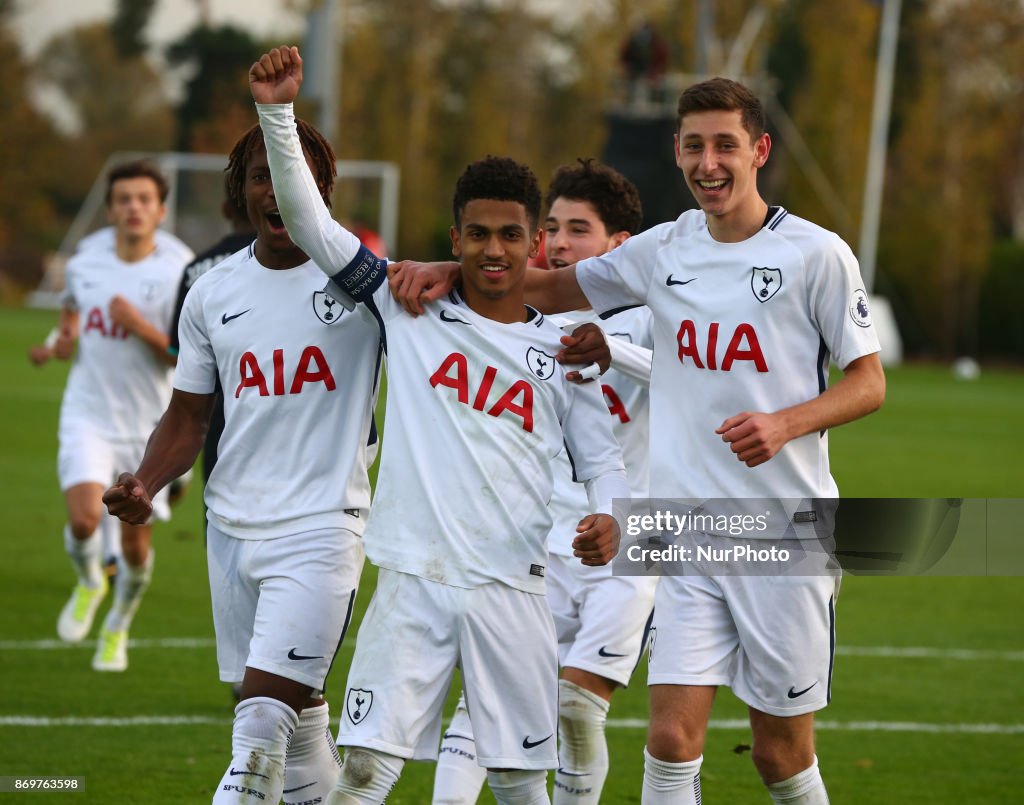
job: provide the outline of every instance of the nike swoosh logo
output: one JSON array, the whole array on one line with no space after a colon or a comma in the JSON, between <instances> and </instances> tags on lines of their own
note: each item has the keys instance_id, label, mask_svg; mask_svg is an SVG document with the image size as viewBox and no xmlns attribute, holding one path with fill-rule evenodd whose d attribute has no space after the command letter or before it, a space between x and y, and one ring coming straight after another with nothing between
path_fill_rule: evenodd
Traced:
<instances>
[{"instance_id":1,"label":"nike swoosh logo","mask_svg":"<svg viewBox=\"0 0 1024 805\"><path fill-rule=\"evenodd\" d=\"M522 745L524 749L530 749L542 744L548 740L552 737L552 734L542 739L535 741L531 741L528 736L523 740Z\"/></svg>"},{"instance_id":2,"label":"nike swoosh logo","mask_svg":"<svg viewBox=\"0 0 1024 805\"><path fill-rule=\"evenodd\" d=\"M229 770L229 776L248 775L265 779L269 779L268 775L259 774L257 773L244 770L241 771L235 770L232 766Z\"/></svg>"},{"instance_id":3,"label":"nike swoosh logo","mask_svg":"<svg viewBox=\"0 0 1024 805\"><path fill-rule=\"evenodd\" d=\"M608 652L606 649L606 646L602 646L598 652L599 656L607 658L619 658L627 656L626 654L620 654Z\"/></svg>"},{"instance_id":4,"label":"nike swoosh logo","mask_svg":"<svg viewBox=\"0 0 1024 805\"><path fill-rule=\"evenodd\" d=\"M572 772L559 768L557 771L558 774L571 777L580 777L589 776L589 773L581 772Z\"/></svg>"},{"instance_id":5,"label":"nike swoosh logo","mask_svg":"<svg viewBox=\"0 0 1024 805\"><path fill-rule=\"evenodd\" d=\"M231 321L249 312L252 309L248 309L242 312L229 316L226 314L222 314L222 325L226 324Z\"/></svg>"},{"instance_id":6,"label":"nike swoosh logo","mask_svg":"<svg viewBox=\"0 0 1024 805\"><path fill-rule=\"evenodd\" d=\"M454 739L459 739L468 741L472 742L474 738L468 736L446 732L442 737L443 740Z\"/></svg>"},{"instance_id":7,"label":"nike swoosh logo","mask_svg":"<svg viewBox=\"0 0 1024 805\"><path fill-rule=\"evenodd\" d=\"M442 310L440 314L440 319L445 322L452 323L460 323L469 326L470 323L462 319L456 317L448 316L446 311Z\"/></svg>"},{"instance_id":8,"label":"nike swoosh logo","mask_svg":"<svg viewBox=\"0 0 1024 805\"><path fill-rule=\"evenodd\" d=\"M322 655L318 656L307 656L301 655L297 655L294 648L289 651L288 655L288 659L295 661L317 659L321 659L324 657Z\"/></svg>"},{"instance_id":9,"label":"nike swoosh logo","mask_svg":"<svg viewBox=\"0 0 1024 805\"><path fill-rule=\"evenodd\" d=\"M285 794L293 793L312 786L317 785L318 781L313 781L313 782L291 789L287 789L281 792Z\"/></svg>"},{"instance_id":10,"label":"nike swoosh logo","mask_svg":"<svg viewBox=\"0 0 1024 805\"><path fill-rule=\"evenodd\" d=\"M687 280L674 280L671 273L666 280L666 286L685 285L691 282L695 281L696 278L692 278Z\"/></svg>"},{"instance_id":11,"label":"nike swoosh logo","mask_svg":"<svg viewBox=\"0 0 1024 805\"><path fill-rule=\"evenodd\" d=\"M792 686L787 693L788 698L793 699L797 698L801 696L806 693L817 685L817 681L816 681L806 688L800 691L796 692Z\"/></svg>"}]
</instances>

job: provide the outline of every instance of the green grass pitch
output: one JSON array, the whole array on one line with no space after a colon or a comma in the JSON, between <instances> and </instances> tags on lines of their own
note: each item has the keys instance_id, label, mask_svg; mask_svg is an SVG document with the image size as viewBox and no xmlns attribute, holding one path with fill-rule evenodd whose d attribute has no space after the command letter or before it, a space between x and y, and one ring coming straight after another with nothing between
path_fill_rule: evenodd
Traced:
<instances>
[{"instance_id":1,"label":"green grass pitch","mask_svg":"<svg viewBox=\"0 0 1024 805\"><path fill-rule=\"evenodd\" d=\"M4 552L0 620L0 776L79 776L85 779L84 793L36 793L30 801L109 803L207 803L228 759L232 705L229 689L217 681L201 524L199 489L193 488L172 519L155 530L157 561L154 581L133 628L129 670L123 674L96 674L89 667L92 647L58 647L54 621L74 581L60 542L64 515L55 472L57 414L67 366L30 367L24 352L51 327L55 314L0 308L0 421L3 429L0 459L0 513ZM1020 578L878 578L846 577L837 609L838 646L832 705L819 715L818 753L832 803L1004 803L1021 799L1024 780L1024 581ZM1024 497L1024 429L1021 425L1024 372L987 371L974 383L955 382L945 368L912 366L890 371L887 404L876 416L831 433L834 472L845 496ZM724 690L715 706L702 775L707 803L767 802L750 760L744 707ZM603 801L610 803L639 802L646 712L645 669L641 668L633 685L614 699L608 733L612 766ZM432 764L409 763L389 803L429 803ZM328 683L336 723L358 618ZM373 589L374 575L368 565L359 599L361 615Z\"/></svg>"}]
</instances>

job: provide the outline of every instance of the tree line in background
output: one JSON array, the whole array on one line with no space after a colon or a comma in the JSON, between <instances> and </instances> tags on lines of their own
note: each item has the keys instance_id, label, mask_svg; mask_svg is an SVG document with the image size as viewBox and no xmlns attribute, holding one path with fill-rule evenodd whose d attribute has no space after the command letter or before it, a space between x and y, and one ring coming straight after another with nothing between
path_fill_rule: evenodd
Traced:
<instances>
[{"instance_id":1,"label":"tree line in background","mask_svg":"<svg viewBox=\"0 0 1024 805\"><path fill-rule=\"evenodd\" d=\"M716 49L696 40L696 4L660 0L600 0L568 13L542 13L524 0L345 0L337 149L339 158L392 160L402 167L400 243L390 245L393 256L443 257L447 252L451 186L467 162L489 154L506 154L530 164L543 182L557 166L583 155L600 155L607 135L607 114L621 90L620 48L642 13L668 43L669 70L690 73L701 43L713 73L756 2L721 0L716 4ZM903 0L876 290L893 302L908 351L948 356L961 353L1024 357L1024 180L1024 4L1020 0ZM0 100L5 193L0 194L0 272L29 286L37 281L40 255L56 246L106 157L116 150L184 150L226 153L241 132L255 121L246 81L247 66L269 43L233 26L199 26L158 52L144 36L157 0L119 0L114 20L71 29L52 40L30 63L11 30L16 0L0 0L0 56L8 66L8 90ZM761 188L768 199L833 230L857 246L881 4L867 0L776 0L759 4L769 13L744 65L744 75L757 78L768 103L775 150ZM38 92L60 93L76 125L59 129L33 102ZM167 71L184 80L180 99L170 97ZM307 104L299 113L315 121L316 108Z\"/></svg>"}]
</instances>

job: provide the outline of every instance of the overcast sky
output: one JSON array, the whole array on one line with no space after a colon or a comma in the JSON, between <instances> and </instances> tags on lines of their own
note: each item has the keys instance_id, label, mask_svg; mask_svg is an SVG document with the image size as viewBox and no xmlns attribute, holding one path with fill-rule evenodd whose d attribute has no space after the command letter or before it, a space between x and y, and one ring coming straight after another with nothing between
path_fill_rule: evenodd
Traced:
<instances>
[{"instance_id":1,"label":"overcast sky","mask_svg":"<svg viewBox=\"0 0 1024 805\"><path fill-rule=\"evenodd\" d=\"M84 22L111 19L116 6L116 0L16 0L19 10L15 18L15 27L24 51L32 56L55 34ZM284 0L205 0L213 24L232 23L253 33L258 37L274 34L285 36L296 34L296 45L306 29L303 15L286 10ZM196 0L158 0L146 34L150 42L161 45L176 39L195 25L199 17L199 5ZM561 15L576 13L580 10L564 0L531 0L531 7L547 10L558 8Z\"/></svg>"},{"instance_id":2,"label":"overcast sky","mask_svg":"<svg viewBox=\"0 0 1024 805\"><path fill-rule=\"evenodd\" d=\"M18 0L18 12L15 17L15 29L25 52L32 56L56 33L85 22L111 19L116 5L115 0ZM305 31L302 16L286 10L281 0L206 0L213 24L232 23L259 36L274 33L284 36L292 32L300 35ZM198 4L193 0L158 0L146 34L148 40L156 44L165 44L177 38L195 25L199 17Z\"/></svg>"}]
</instances>

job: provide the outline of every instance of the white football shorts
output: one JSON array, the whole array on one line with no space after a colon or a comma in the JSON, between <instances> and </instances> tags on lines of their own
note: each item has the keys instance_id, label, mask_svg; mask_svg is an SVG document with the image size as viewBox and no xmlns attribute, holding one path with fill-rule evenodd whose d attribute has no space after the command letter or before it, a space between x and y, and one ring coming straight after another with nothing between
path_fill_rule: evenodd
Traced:
<instances>
[{"instance_id":1,"label":"white football shorts","mask_svg":"<svg viewBox=\"0 0 1024 805\"><path fill-rule=\"evenodd\" d=\"M59 429L58 476L62 493L74 485L86 483L97 483L106 488L114 484L122 472L134 473L142 461L148 438L114 441L100 434L87 421L79 420L61 424ZM170 520L170 509L168 501L168 490L165 486L152 500L155 520Z\"/></svg>"},{"instance_id":2,"label":"white football shorts","mask_svg":"<svg viewBox=\"0 0 1024 805\"><path fill-rule=\"evenodd\" d=\"M208 524L207 554L220 680L235 683L242 681L247 666L305 684L320 693L350 621L364 558L362 539L347 529L330 528L263 540L234 538Z\"/></svg>"},{"instance_id":3,"label":"white football shorts","mask_svg":"<svg viewBox=\"0 0 1024 805\"><path fill-rule=\"evenodd\" d=\"M611 680L623 686L627 685L642 652L650 626L658 576L612 576L611 565L599 567L584 566L577 557L549 554L546 577L548 599L555 625L560 666L577 668Z\"/></svg>"},{"instance_id":4,"label":"white football shorts","mask_svg":"<svg viewBox=\"0 0 1024 805\"><path fill-rule=\"evenodd\" d=\"M657 587L654 626L650 640L648 684L705 685L728 685L739 699L757 710L775 716L794 716L823 709L829 702L835 643L835 603L841 579L837 576L772 576L740 575L717 577L697 576L663 576Z\"/></svg>"},{"instance_id":5,"label":"white football shorts","mask_svg":"<svg viewBox=\"0 0 1024 805\"><path fill-rule=\"evenodd\" d=\"M381 568L374 596L359 631L338 733L338 745L368 747L403 758L437 759L442 710L455 668L461 667L463 687L476 741L477 762L486 768L549 769L557 768L557 656L553 624L545 596L527 593L497 582L468 590Z\"/></svg>"}]
</instances>

